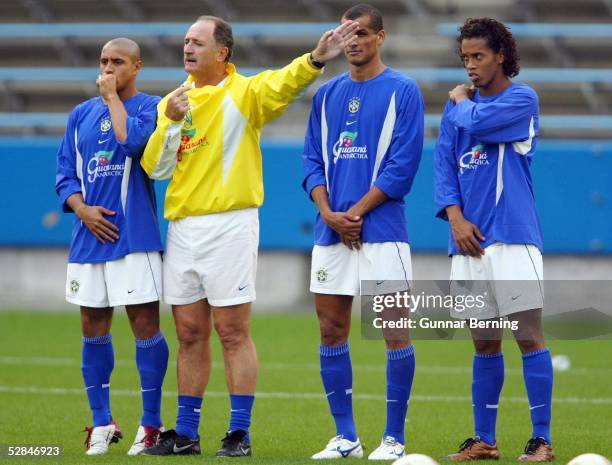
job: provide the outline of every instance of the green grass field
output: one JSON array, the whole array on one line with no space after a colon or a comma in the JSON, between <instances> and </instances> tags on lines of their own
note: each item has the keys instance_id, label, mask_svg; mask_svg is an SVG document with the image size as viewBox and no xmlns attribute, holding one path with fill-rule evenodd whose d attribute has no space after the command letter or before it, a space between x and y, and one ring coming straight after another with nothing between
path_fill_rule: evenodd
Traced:
<instances>
[{"instance_id":1,"label":"green grass field","mask_svg":"<svg viewBox=\"0 0 612 465\"><path fill-rule=\"evenodd\" d=\"M62 444L64 451L61 459L0 459L0 463L122 464L219 462L213 457L227 426L229 409L218 340L213 340L214 371L204 400L200 430L203 455L199 457L129 457L125 455L137 428L140 415L138 375L133 361L134 343L123 311L116 312L113 330L116 361L111 390L113 415L125 434L125 439L102 457L85 457L81 429L91 422L80 373L80 326L78 313L0 312L0 444ZM255 455L244 462L284 464L312 463L308 457L323 447L335 431L322 390L318 369L318 329L316 319L310 314L254 316L252 325L261 365L251 436ZM440 460L472 433L470 390L472 349L469 341L416 341L417 368L406 427L409 452L423 453ZM612 457L612 341L550 341L553 353L569 355L573 365L568 372L556 373L553 415L553 440L559 463L565 463L572 457L584 452L595 452ZM357 320L351 342L354 371L354 402L358 431L367 453L378 445L385 423L385 355L383 341L361 340ZM503 463L514 463L531 433L529 414L522 377L520 356L514 342L506 341L506 378L499 410L498 437ZM176 341L171 316L164 313L162 326L171 348L171 363L166 377L163 413L165 425L173 428L176 411Z\"/></svg>"}]
</instances>

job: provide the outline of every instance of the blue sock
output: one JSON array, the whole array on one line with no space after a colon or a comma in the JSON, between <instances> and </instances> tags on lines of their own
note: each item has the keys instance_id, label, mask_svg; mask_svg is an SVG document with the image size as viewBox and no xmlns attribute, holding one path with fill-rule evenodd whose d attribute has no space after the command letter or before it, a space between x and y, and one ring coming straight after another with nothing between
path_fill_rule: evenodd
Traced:
<instances>
[{"instance_id":1,"label":"blue sock","mask_svg":"<svg viewBox=\"0 0 612 465\"><path fill-rule=\"evenodd\" d=\"M114 365L114 352L112 342L112 336L110 333L103 336L89 338L83 336L82 359L82 374L89 403L93 416L93 426L102 426L110 424L112 420L110 408L110 378Z\"/></svg>"},{"instance_id":2,"label":"blue sock","mask_svg":"<svg viewBox=\"0 0 612 465\"><path fill-rule=\"evenodd\" d=\"M231 407L230 414L230 420L229 431L244 430L247 434L245 439L248 443L250 441L249 430L251 419L251 414L255 397L254 395L242 395L230 394L230 403Z\"/></svg>"},{"instance_id":3,"label":"blue sock","mask_svg":"<svg viewBox=\"0 0 612 465\"><path fill-rule=\"evenodd\" d=\"M178 412L176 426L176 430L177 434L186 436L193 440L198 439L199 435L198 428L199 430L200 413L203 398L199 397L183 395L178 395Z\"/></svg>"},{"instance_id":4,"label":"blue sock","mask_svg":"<svg viewBox=\"0 0 612 465\"><path fill-rule=\"evenodd\" d=\"M384 436L393 436L400 444L405 444L404 431L406 417L415 368L414 345L402 348L387 350L387 368L386 372L387 382L387 421Z\"/></svg>"},{"instance_id":5,"label":"blue sock","mask_svg":"<svg viewBox=\"0 0 612 465\"><path fill-rule=\"evenodd\" d=\"M551 445L550 429L553 380L553 370L551 357L549 349L545 348L529 353L523 354L523 372L530 408L531 419L533 427L533 432L532 437L542 437Z\"/></svg>"},{"instance_id":6,"label":"blue sock","mask_svg":"<svg viewBox=\"0 0 612 465\"><path fill-rule=\"evenodd\" d=\"M338 346L320 346L320 360L321 376L331 412L334 418L336 425L337 435L341 435L345 438L351 441L355 441L357 437L355 425L353 417L352 398L352 369L348 342Z\"/></svg>"},{"instance_id":7,"label":"blue sock","mask_svg":"<svg viewBox=\"0 0 612 465\"><path fill-rule=\"evenodd\" d=\"M136 339L136 363L140 377L143 408L143 414L141 420L141 425L145 426L160 427L162 424L160 412L161 406L162 386L167 367L169 354L168 346L162 332L160 331L149 339L142 340Z\"/></svg>"},{"instance_id":8,"label":"blue sock","mask_svg":"<svg viewBox=\"0 0 612 465\"><path fill-rule=\"evenodd\" d=\"M472 390L473 408L475 427L475 435L480 437L483 441L490 445L496 444L496 438L495 433L499 399L504 380L504 364L503 353L487 355L481 354L475 354L473 362L473 377Z\"/></svg>"}]
</instances>

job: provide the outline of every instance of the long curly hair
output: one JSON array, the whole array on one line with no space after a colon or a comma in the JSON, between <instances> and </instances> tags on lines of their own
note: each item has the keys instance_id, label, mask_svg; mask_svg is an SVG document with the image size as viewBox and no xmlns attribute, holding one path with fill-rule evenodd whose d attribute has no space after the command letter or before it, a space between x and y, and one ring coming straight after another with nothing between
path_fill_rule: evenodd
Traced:
<instances>
[{"instance_id":1,"label":"long curly hair","mask_svg":"<svg viewBox=\"0 0 612 465\"><path fill-rule=\"evenodd\" d=\"M520 70L519 62L520 58L515 38L507 27L502 23L492 18L485 17L479 18L468 18L463 25L458 28L459 34L457 38L458 47L457 52L461 59L461 44L464 39L478 38L482 38L486 40L489 47L496 53L502 51L504 58L504 62L502 63L504 74L508 77L514 77L518 75Z\"/></svg>"}]
</instances>

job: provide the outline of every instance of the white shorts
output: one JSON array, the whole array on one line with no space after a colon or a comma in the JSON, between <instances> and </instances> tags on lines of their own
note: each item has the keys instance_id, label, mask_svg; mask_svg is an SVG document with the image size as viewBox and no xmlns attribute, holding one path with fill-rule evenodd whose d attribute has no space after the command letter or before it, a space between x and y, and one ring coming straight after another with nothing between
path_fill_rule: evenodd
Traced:
<instances>
[{"instance_id":1,"label":"white shorts","mask_svg":"<svg viewBox=\"0 0 612 465\"><path fill-rule=\"evenodd\" d=\"M164 293L164 301L169 304L184 305L207 299L210 305L218 307L236 305L254 301L256 297L255 286L259 233L258 208L245 209L185 218L170 222L168 230L166 252L163 265Z\"/></svg>"},{"instance_id":2,"label":"white shorts","mask_svg":"<svg viewBox=\"0 0 612 465\"><path fill-rule=\"evenodd\" d=\"M453 310L450 315L457 318L470 318L487 319L500 317L527 310L543 308L543 261L541 253L535 245L495 243L485 248L485 253L481 258L459 255L452 256L451 273L451 294L456 295L481 295L485 305L478 308L465 309L460 312Z\"/></svg>"},{"instance_id":3,"label":"white shorts","mask_svg":"<svg viewBox=\"0 0 612 465\"><path fill-rule=\"evenodd\" d=\"M404 242L385 242L383 243L363 243L360 250L351 250L342 243L326 246L315 245L312 252L311 277L310 291L314 293L338 295L377 295L409 290L412 277L411 254L409 244Z\"/></svg>"},{"instance_id":4,"label":"white shorts","mask_svg":"<svg viewBox=\"0 0 612 465\"><path fill-rule=\"evenodd\" d=\"M103 308L124 305L133 305L159 301L162 294L162 260L159 252L140 252L129 254L120 259L101 263L68 263L65 295L68 302L81 306Z\"/></svg>"}]
</instances>

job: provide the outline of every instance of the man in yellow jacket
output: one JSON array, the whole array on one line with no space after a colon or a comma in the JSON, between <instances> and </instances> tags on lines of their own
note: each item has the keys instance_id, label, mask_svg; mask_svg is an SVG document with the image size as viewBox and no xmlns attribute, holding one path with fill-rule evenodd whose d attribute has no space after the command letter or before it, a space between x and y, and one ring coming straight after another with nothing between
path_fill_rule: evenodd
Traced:
<instances>
[{"instance_id":1,"label":"man in yellow jacket","mask_svg":"<svg viewBox=\"0 0 612 465\"><path fill-rule=\"evenodd\" d=\"M150 139L141 160L144 170L154 179L171 179L166 195L165 216L170 222L163 268L164 300L172 305L179 343L178 366L178 412L176 429L162 433L156 446L143 452L148 455L200 454L198 427L203 394L209 379L211 368L210 337L213 321L222 345L231 407L229 428L217 456L251 456L249 431L258 367L256 350L249 333L250 304L255 298L255 280L259 235L258 208L263 202L262 160L259 143L261 130L266 123L281 115L294 98L317 78L326 62L341 53L344 48L355 43L358 24L351 20L323 34L314 50L294 60L282 69L264 72L248 78L238 74L230 59L234 42L230 25L219 18L203 15L188 29L184 42L184 65L189 77L180 88L163 98L158 107L157 127Z\"/></svg>"}]
</instances>

